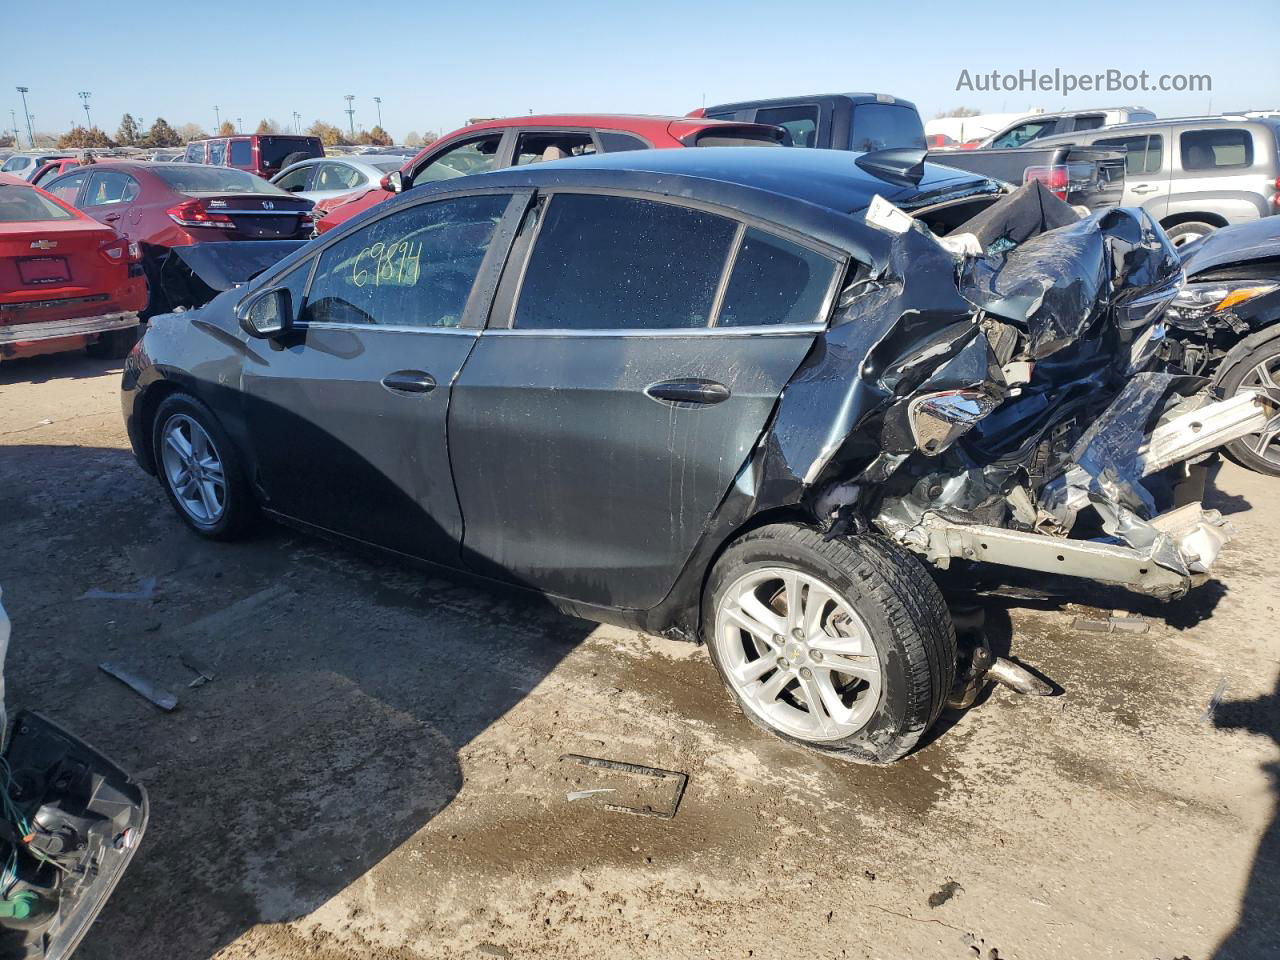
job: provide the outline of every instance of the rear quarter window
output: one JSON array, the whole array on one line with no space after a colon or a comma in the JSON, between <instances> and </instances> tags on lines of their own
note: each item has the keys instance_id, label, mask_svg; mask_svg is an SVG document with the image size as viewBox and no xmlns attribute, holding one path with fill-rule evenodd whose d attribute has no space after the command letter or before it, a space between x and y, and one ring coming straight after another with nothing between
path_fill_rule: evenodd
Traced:
<instances>
[{"instance_id":1,"label":"rear quarter window","mask_svg":"<svg viewBox=\"0 0 1280 960\"><path fill-rule=\"evenodd\" d=\"M1227 128L1184 132L1179 137L1181 166L1186 171L1247 168L1253 164L1253 144L1251 132L1247 129L1232 129Z\"/></svg>"},{"instance_id":2,"label":"rear quarter window","mask_svg":"<svg viewBox=\"0 0 1280 960\"><path fill-rule=\"evenodd\" d=\"M230 143L229 163L234 166L248 166L252 164L252 150L250 142L246 140L237 140Z\"/></svg>"}]
</instances>

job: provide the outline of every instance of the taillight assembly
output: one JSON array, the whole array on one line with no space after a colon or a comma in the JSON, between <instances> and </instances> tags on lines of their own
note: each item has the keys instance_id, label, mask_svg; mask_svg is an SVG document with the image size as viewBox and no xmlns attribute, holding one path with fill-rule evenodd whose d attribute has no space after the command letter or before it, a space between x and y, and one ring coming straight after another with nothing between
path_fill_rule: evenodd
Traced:
<instances>
[{"instance_id":1,"label":"taillight assembly","mask_svg":"<svg viewBox=\"0 0 1280 960\"><path fill-rule=\"evenodd\" d=\"M133 245L123 238L118 237L100 244L99 251L109 262L116 263L130 262Z\"/></svg>"},{"instance_id":2,"label":"taillight assembly","mask_svg":"<svg viewBox=\"0 0 1280 960\"><path fill-rule=\"evenodd\" d=\"M1273 205L1280 208L1280 175L1275 180L1274 184L1275 188L1275 192L1272 198Z\"/></svg>"},{"instance_id":3,"label":"taillight assembly","mask_svg":"<svg viewBox=\"0 0 1280 960\"><path fill-rule=\"evenodd\" d=\"M231 217L224 213L215 212L208 210L203 200L193 198L180 203L166 211L169 217L177 224L188 227L213 227L225 229L234 229L234 223Z\"/></svg>"},{"instance_id":4,"label":"taillight assembly","mask_svg":"<svg viewBox=\"0 0 1280 960\"><path fill-rule=\"evenodd\" d=\"M1038 179L1052 193L1060 199L1066 201L1069 190L1069 173L1067 165L1044 165L1030 166L1025 169L1023 181L1024 185Z\"/></svg>"}]
</instances>

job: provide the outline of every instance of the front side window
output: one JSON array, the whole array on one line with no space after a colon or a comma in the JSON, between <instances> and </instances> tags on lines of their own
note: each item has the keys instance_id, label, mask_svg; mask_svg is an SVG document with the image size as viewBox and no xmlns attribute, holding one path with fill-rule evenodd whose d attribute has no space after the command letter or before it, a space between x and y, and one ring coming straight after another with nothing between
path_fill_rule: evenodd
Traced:
<instances>
[{"instance_id":1,"label":"front side window","mask_svg":"<svg viewBox=\"0 0 1280 960\"><path fill-rule=\"evenodd\" d=\"M202 163L204 159L205 144L201 142L188 144L182 161L190 163Z\"/></svg>"},{"instance_id":2,"label":"front side window","mask_svg":"<svg viewBox=\"0 0 1280 960\"><path fill-rule=\"evenodd\" d=\"M1124 147L1126 151L1126 175L1135 176L1156 173L1162 168L1162 137L1139 135L1137 136L1108 138L1095 141L1092 145L1102 147Z\"/></svg>"},{"instance_id":3,"label":"front side window","mask_svg":"<svg viewBox=\"0 0 1280 960\"><path fill-rule=\"evenodd\" d=\"M816 147L816 136L819 118L819 108L815 105L800 106L773 108L762 108L756 112L755 122L783 127L788 133L791 145L801 147Z\"/></svg>"},{"instance_id":4,"label":"front side window","mask_svg":"<svg viewBox=\"0 0 1280 960\"><path fill-rule=\"evenodd\" d=\"M135 199L139 191L138 181L127 174L117 171L98 171L93 173L85 203L86 206L100 206L127 203Z\"/></svg>"},{"instance_id":5,"label":"front side window","mask_svg":"<svg viewBox=\"0 0 1280 960\"><path fill-rule=\"evenodd\" d=\"M501 133L475 139L451 148L432 159L414 174L413 183L421 183L449 179L490 170L496 165L498 149L502 138Z\"/></svg>"},{"instance_id":6,"label":"front side window","mask_svg":"<svg viewBox=\"0 0 1280 960\"><path fill-rule=\"evenodd\" d=\"M309 180L314 169L312 166L304 166L292 170L282 176L274 182L277 187L288 192L298 192L305 191Z\"/></svg>"},{"instance_id":7,"label":"front side window","mask_svg":"<svg viewBox=\"0 0 1280 960\"><path fill-rule=\"evenodd\" d=\"M550 199L522 284L513 325L518 329L588 329L645 330L705 327L709 321L716 290L737 225L724 217L668 203L625 197L560 193Z\"/></svg>"},{"instance_id":8,"label":"front side window","mask_svg":"<svg viewBox=\"0 0 1280 960\"><path fill-rule=\"evenodd\" d=\"M731 327L814 323L824 319L820 314L835 276L837 264L829 258L789 240L750 227L745 232L716 322L716 327Z\"/></svg>"},{"instance_id":9,"label":"front side window","mask_svg":"<svg viewBox=\"0 0 1280 960\"><path fill-rule=\"evenodd\" d=\"M473 285L497 225L509 203L509 195L499 194L458 198L422 204L392 213L342 238L321 254L302 315L303 322L446 328L458 327Z\"/></svg>"},{"instance_id":10,"label":"front side window","mask_svg":"<svg viewBox=\"0 0 1280 960\"><path fill-rule=\"evenodd\" d=\"M1253 163L1253 147L1251 133L1246 129L1216 129L1182 133L1179 137L1182 169L1187 170L1205 170L1248 167Z\"/></svg>"},{"instance_id":11,"label":"front side window","mask_svg":"<svg viewBox=\"0 0 1280 960\"><path fill-rule=\"evenodd\" d=\"M70 205L74 205L81 186L88 175L87 172L81 171L59 179L45 188L47 192Z\"/></svg>"},{"instance_id":12,"label":"front side window","mask_svg":"<svg viewBox=\"0 0 1280 960\"><path fill-rule=\"evenodd\" d=\"M233 140L230 144L229 164L233 166L246 167L252 165L252 148L251 143L247 140Z\"/></svg>"},{"instance_id":13,"label":"front side window","mask_svg":"<svg viewBox=\"0 0 1280 960\"><path fill-rule=\"evenodd\" d=\"M561 159L595 153L595 145L590 135L579 133L525 133L520 136L516 151L516 165L524 165Z\"/></svg>"}]
</instances>

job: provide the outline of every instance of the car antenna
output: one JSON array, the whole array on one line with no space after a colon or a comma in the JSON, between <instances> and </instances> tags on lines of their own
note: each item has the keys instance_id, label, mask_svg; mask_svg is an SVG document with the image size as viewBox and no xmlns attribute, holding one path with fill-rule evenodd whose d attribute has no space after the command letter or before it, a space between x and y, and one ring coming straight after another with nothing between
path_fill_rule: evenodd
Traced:
<instances>
[{"instance_id":1,"label":"car antenna","mask_svg":"<svg viewBox=\"0 0 1280 960\"><path fill-rule=\"evenodd\" d=\"M927 156L927 150L918 148L890 148L865 153L856 157L855 163L866 172L883 179L917 185L924 176L924 162Z\"/></svg>"}]
</instances>

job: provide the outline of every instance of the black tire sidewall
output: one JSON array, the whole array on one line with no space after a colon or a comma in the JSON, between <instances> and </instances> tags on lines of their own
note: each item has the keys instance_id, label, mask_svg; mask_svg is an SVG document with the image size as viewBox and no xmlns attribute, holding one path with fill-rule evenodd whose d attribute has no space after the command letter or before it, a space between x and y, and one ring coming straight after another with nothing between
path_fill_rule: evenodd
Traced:
<instances>
[{"instance_id":1,"label":"black tire sidewall","mask_svg":"<svg viewBox=\"0 0 1280 960\"><path fill-rule=\"evenodd\" d=\"M1197 232L1202 236L1208 235L1217 229L1214 225L1206 222L1198 221L1186 221L1181 223L1176 224L1165 229L1166 234L1172 242L1179 236L1185 233L1189 232L1190 228L1196 228Z\"/></svg>"},{"instance_id":2,"label":"black tire sidewall","mask_svg":"<svg viewBox=\"0 0 1280 960\"><path fill-rule=\"evenodd\" d=\"M175 511L189 528L204 537L217 540L234 539L245 530L252 518L256 507L235 446L214 415L205 404L185 393L174 393L160 403L151 427L151 440L157 478ZM188 514L172 488L162 461L162 437L165 426L175 415L184 415L195 421L205 430L213 444L223 467L226 495L225 509L215 524L202 524Z\"/></svg>"},{"instance_id":3,"label":"black tire sidewall","mask_svg":"<svg viewBox=\"0 0 1280 960\"><path fill-rule=\"evenodd\" d=\"M886 605L876 598L869 583L801 542L749 535L727 550L711 573L704 595L703 622L708 651L730 694L751 721L781 739L819 751L839 754L868 763L887 763L910 751L932 720L927 706L922 710L917 698L912 697L906 667L908 654L898 628L893 622ZM785 566L822 579L839 592L863 621L872 636L880 662L882 687L879 702L870 721L859 732L840 740L820 742L800 739L772 727L747 705L728 681L714 641L717 601L725 588L753 567Z\"/></svg>"}]
</instances>

